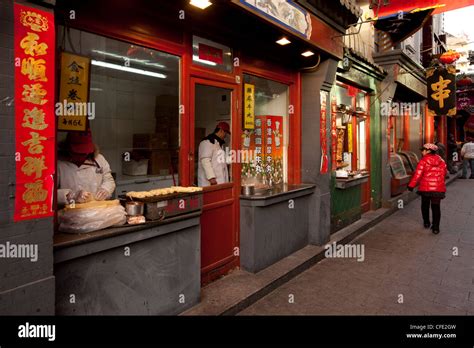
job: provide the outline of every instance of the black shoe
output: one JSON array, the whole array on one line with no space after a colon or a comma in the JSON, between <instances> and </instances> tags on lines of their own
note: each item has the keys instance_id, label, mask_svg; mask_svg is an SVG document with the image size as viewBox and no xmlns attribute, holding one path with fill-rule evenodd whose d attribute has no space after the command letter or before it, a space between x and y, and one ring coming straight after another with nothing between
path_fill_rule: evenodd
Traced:
<instances>
[{"instance_id":1,"label":"black shoe","mask_svg":"<svg viewBox=\"0 0 474 348\"><path fill-rule=\"evenodd\" d=\"M458 178L460 179L467 179L467 177L465 177L461 176L461 177Z\"/></svg>"},{"instance_id":2,"label":"black shoe","mask_svg":"<svg viewBox=\"0 0 474 348\"><path fill-rule=\"evenodd\" d=\"M474 179L474 177L469 177L469 179Z\"/></svg>"},{"instance_id":3,"label":"black shoe","mask_svg":"<svg viewBox=\"0 0 474 348\"><path fill-rule=\"evenodd\" d=\"M440 232L439 228L432 228L432 233L435 234L439 234Z\"/></svg>"},{"instance_id":4,"label":"black shoe","mask_svg":"<svg viewBox=\"0 0 474 348\"><path fill-rule=\"evenodd\" d=\"M431 224L429 223L424 223L424 228L427 229L431 227Z\"/></svg>"}]
</instances>

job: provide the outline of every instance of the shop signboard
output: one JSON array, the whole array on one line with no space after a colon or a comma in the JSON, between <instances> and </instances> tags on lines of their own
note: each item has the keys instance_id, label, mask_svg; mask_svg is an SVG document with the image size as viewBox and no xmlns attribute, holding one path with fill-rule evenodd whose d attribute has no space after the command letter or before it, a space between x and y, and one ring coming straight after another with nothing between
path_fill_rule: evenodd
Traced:
<instances>
[{"instance_id":1,"label":"shop signboard","mask_svg":"<svg viewBox=\"0 0 474 348\"><path fill-rule=\"evenodd\" d=\"M62 51L61 58L61 69L60 86L58 110L58 130L73 131L85 131L87 123L88 111L87 105L89 96L90 58L80 56Z\"/></svg>"},{"instance_id":2,"label":"shop signboard","mask_svg":"<svg viewBox=\"0 0 474 348\"><path fill-rule=\"evenodd\" d=\"M290 0L274 1L242 0L240 0L240 3L249 9L258 13L268 20L274 22L295 33L303 36L307 39L311 38L312 27L311 22L311 18L308 12L297 4Z\"/></svg>"},{"instance_id":3,"label":"shop signboard","mask_svg":"<svg viewBox=\"0 0 474 348\"><path fill-rule=\"evenodd\" d=\"M250 130L255 129L255 86L251 84L245 83L244 86L244 122L243 129Z\"/></svg>"},{"instance_id":4,"label":"shop signboard","mask_svg":"<svg viewBox=\"0 0 474 348\"><path fill-rule=\"evenodd\" d=\"M457 109L460 110L465 110L469 112L470 113L474 113L474 89L470 89L472 90L462 91L457 93Z\"/></svg>"},{"instance_id":5,"label":"shop signboard","mask_svg":"<svg viewBox=\"0 0 474 348\"><path fill-rule=\"evenodd\" d=\"M456 115L456 68L452 65L448 65L447 68L441 67L427 69L426 76L427 74L428 100L428 107L431 112L436 115L445 115L452 116Z\"/></svg>"},{"instance_id":6,"label":"shop signboard","mask_svg":"<svg viewBox=\"0 0 474 348\"><path fill-rule=\"evenodd\" d=\"M347 143L347 152L352 153L353 153L353 127L352 123L348 123L347 126L347 138L348 136Z\"/></svg>"},{"instance_id":7,"label":"shop signboard","mask_svg":"<svg viewBox=\"0 0 474 348\"><path fill-rule=\"evenodd\" d=\"M55 168L55 120L54 107L55 91L54 87L55 79L55 33L54 16L52 12L48 12L15 3L14 8L14 46L15 68L15 117L16 151L15 155L16 165L16 183L14 221L19 221L45 217L54 215L52 208Z\"/></svg>"}]
</instances>

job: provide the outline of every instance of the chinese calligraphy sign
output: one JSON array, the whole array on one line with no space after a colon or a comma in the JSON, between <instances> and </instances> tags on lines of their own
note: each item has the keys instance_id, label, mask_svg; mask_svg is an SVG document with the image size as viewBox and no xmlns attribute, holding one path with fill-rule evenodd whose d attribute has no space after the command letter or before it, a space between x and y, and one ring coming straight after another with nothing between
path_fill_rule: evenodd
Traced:
<instances>
[{"instance_id":1,"label":"chinese calligraphy sign","mask_svg":"<svg viewBox=\"0 0 474 348\"><path fill-rule=\"evenodd\" d=\"M90 58L80 56L65 52L61 53L61 70L59 104L66 106L58 118L58 130L66 130L85 131L87 126L87 107L84 107L88 101L89 97L89 84Z\"/></svg>"},{"instance_id":2,"label":"chinese calligraphy sign","mask_svg":"<svg viewBox=\"0 0 474 348\"><path fill-rule=\"evenodd\" d=\"M445 115L452 116L456 115L456 78L455 76L456 70L454 66L447 66L447 68L442 67L427 69L428 104L428 107L431 112L436 115Z\"/></svg>"},{"instance_id":3,"label":"chinese calligraphy sign","mask_svg":"<svg viewBox=\"0 0 474 348\"><path fill-rule=\"evenodd\" d=\"M54 68L55 33L53 13L31 8L15 3L14 12L14 20L15 86L15 94L16 164L16 188L14 221L24 220L45 217L53 215L52 203L54 183L53 176L55 172L55 129L54 106Z\"/></svg>"},{"instance_id":4,"label":"chinese calligraphy sign","mask_svg":"<svg viewBox=\"0 0 474 348\"><path fill-rule=\"evenodd\" d=\"M243 128L251 130L255 128L255 86L251 84L245 83L244 86L244 118L243 116L244 123Z\"/></svg>"}]
</instances>

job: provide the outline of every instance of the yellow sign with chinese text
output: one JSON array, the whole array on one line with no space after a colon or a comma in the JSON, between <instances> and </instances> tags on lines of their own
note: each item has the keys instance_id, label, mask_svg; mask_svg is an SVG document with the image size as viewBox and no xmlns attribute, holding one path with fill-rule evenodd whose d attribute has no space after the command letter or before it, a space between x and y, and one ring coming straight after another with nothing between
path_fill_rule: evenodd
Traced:
<instances>
[{"instance_id":1,"label":"yellow sign with chinese text","mask_svg":"<svg viewBox=\"0 0 474 348\"><path fill-rule=\"evenodd\" d=\"M71 130L82 131L86 130L87 119L88 115L89 82L90 58L76 55L62 51L61 58L61 72L60 87L59 102L56 107L56 113L58 117L58 130Z\"/></svg>"},{"instance_id":2,"label":"yellow sign with chinese text","mask_svg":"<svg viewBox=\"0 0 474 348\"><path fill-rule=\"evenodd\" d=\"M255 85L245 83L244 86L244 122L243 129L255 129Z\"/></svg>"},{"instance_id":3,"label":"yellow sign with chinese text","mask_svg":"<svg viewBox=\"0 0 474 348\"><path fill-rule=\"evenodd\" d=\"M353 127L352 123L348 123L347 126L348 144L348 152L351 153L353 152Z\"/></svg>"}]
</instances>

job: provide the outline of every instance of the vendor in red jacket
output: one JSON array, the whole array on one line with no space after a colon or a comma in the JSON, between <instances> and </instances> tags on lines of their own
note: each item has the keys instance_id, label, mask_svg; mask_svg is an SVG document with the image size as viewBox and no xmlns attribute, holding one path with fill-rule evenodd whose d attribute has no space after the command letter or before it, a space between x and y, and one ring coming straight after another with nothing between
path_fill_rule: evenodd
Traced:
<instances>
[{"instance_id":1,"label":"vendor in red jacket","mask_svg":"<svg viewBox=\"0 0 474 348\"><path fill-rule=\"evenodd\" d=\"M425 228L431 227L433 233L437 235L440 231L440 219L441 215L440 206L440 201L445 198L446 188L445 181L445 177L447 173L447 166L444 160L437 154L438 148L436 145L429 143L423 146L421 150L423 156L419 162L408 187L411 192L419 184L418 193L421 197L422 201L421 209ZM430 204L432 212L432 224L430 224Z\"/></svg>"}]
</instances>

